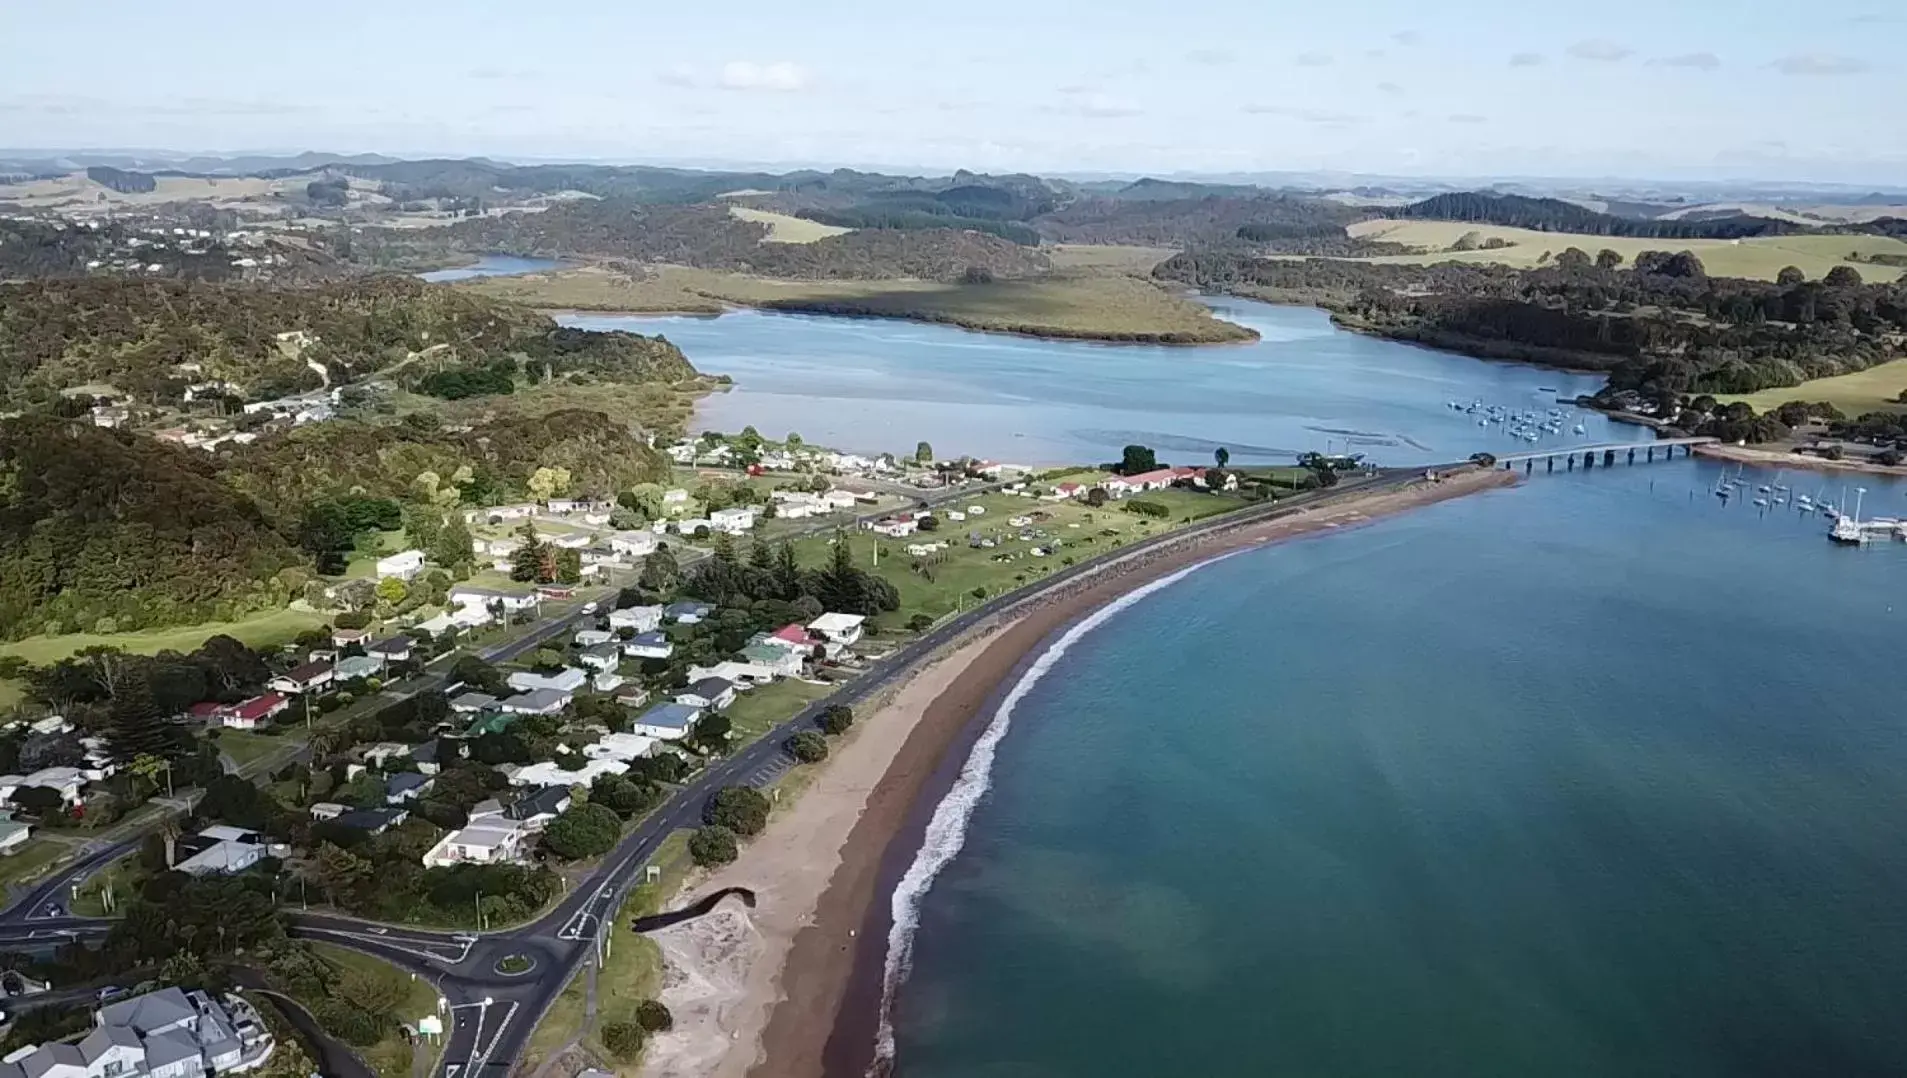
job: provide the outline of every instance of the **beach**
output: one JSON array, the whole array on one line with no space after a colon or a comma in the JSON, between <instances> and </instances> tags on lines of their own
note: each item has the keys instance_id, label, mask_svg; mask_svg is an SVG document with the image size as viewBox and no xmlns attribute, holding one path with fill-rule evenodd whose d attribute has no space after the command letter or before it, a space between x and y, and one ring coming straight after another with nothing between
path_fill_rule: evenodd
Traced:
<instances>
[{"instance_id":1,"label":"beach","mask_svg":"<svg viewBox=\"0 0 1907 1078\"><path fill-rule=\"evenodd\" d=\"M1041 593L983 624L861 711L860 722L793 805L780 808L734 864L686 883L677 904L723 886L751 887L758 896L755 910L730 902L708 917L657 932L666 967L662 999L676 1015L675 1029L652 1040L641 1073L666 1078L700 1075L769 1078L862 1074L872 1064L890 916L886 897L911 858L930 809L951 783L982 715L1053 634L1135 588L1224 554L1306 534L1351 527L1386 515L1515 482L1511 473L1480 469L1395 489L1348 494L1299 513L1170 541L1108 561L1098 570Z\"/></svg>"},{"instance_id":2,"label":"beach","mask_svg":"<svg viewBox=\"0 0 1907 1078\"><path fill-rule=\"evenodd\" d=\"M1907 466L1889 466L1856 459L1832 460L1823 457L1780 450L1721 444L1706 444L1693 447L1693 453L1698 456L1761 467L1796 468L1832 472L1836 471L1895 476L1907 476Z\"/></svg>"}]
</instances>

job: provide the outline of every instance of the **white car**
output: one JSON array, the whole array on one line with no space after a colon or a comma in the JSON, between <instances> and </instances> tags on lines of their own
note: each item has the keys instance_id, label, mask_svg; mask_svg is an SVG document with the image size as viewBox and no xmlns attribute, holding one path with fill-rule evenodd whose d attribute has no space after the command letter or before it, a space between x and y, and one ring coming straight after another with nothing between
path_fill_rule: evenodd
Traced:
<instances>
[{"instance_id":1,"label":"white car","mask_svg":"<svg viewBox=\"0 0 1907 1078\"><path fill-rule=\"evenodd\" d=\"M598 608L598 604L592 601L584 604L581 609L582 613L586 615L595 614Z\"/></svg>"}]
</instances>

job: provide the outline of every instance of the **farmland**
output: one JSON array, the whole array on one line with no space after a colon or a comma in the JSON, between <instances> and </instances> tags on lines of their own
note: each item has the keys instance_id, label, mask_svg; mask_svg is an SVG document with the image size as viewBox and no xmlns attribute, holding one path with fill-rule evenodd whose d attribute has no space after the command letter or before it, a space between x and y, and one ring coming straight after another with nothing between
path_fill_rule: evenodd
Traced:
<instances>
[{"instance_id":1,"label":"farmland","mask_svg":"<svg viewBox=\"0 0 1907 1078\"><path fill-rule=\"evenodd\" d=\"M1907 409L1897 398L1907 389L1907 360L1895 360L1853 373L1808 381L1792 387L1768 389L1750 394L1719 397L1724 402L1743 401L1754 407L1758 413L1771 410L1788 401L1827 401L1851 417L1874 411L1901 411Z\"/></svg>"}]
</instances>

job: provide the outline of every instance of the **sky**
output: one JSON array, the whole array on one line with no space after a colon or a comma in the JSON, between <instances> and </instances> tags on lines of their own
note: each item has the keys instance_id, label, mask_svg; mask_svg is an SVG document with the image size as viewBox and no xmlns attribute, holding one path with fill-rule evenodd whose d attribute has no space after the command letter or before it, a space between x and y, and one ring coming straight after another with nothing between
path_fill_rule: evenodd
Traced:
<instances>
[{"instance_id":1,"label":"sky","mask_svg":"<svg viewBox=\"0 0 1907 1078\"><path fill-rule=\"evenodd\" d=\"M288 150L695 164L1128 174L1330 171L1427 176L1570 176L1907 184L1907 56L1889 45L1907 39L1907 7L1898 0L1665 0L1286 3L1281 0L973 0L929 5L877 0L728 0L705 4L635 0L331 0L269 4L223 0L0 0L0 147Z\"/></svg>"}]
</instances>

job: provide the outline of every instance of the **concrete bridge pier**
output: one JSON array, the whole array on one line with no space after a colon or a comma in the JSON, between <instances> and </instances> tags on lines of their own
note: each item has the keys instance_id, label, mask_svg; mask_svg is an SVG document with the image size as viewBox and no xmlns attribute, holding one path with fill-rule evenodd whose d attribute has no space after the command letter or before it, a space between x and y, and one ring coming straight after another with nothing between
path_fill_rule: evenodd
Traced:
<instances>
[{"instance_id":1,"label":"concrete bridge pier","mask_svg":"<svg viewBox=\"0 0 1907 1078\"><path fill-rule=\"evenodd\" d=\"M1573 453L1566 455L1567 469L1569 471L1573 471L1576 463L1576 459Z\"/></svg>"},{"instance_id":2,"label":"concrete bridge pier","mask_svg":"<svg viewBox=\"0 0 1907 1078\"><path fill-rule=\"evenodd\" d=\"M1533 459L1528 459L1524 460L1526 475L1531 474L1533 470Z\"/></svg>"},{"instance_id":3,"label":"concrete bridge pier","mask_svg":"<svg viewBox=\"0 0 1907 1078\"><path fill-rule=\"evenodd\" d=\"M1545 457L1546 461L1546 471L1553 474L1554 466L1554 456Z\"/></svg>"},{"instance_id":4,"label":"concrete bridge pier","mask_svg":"<svg viewBox=\"0 0 1907 1078\"><path fill-rule=\"evenodd\" d=\"M1604 451L1603 463L1605 467L1613 466L1615 459L1615 451L1613 449Z\"/></svg>"},{"instance_id":5,"label":"concrete bridge pier","mask_svg":"<svg viewBox=\"0 0 1907 1078\"><path fill-rule=\"evenodd\" d=\"M1633 447L1627 451L1627 462L1632 465L1635 463L1635 453Z\"/></svg>"},{"instance_id":6,"label":"concrete bridge pier","mask_svg":"<svg viewBox=\"0 0 1907 1078\"><path fill-rule=\"evenodd\" d=\"M1595 452L1592 450L1584 453L1584 466L1586 470L1593 469L1595 461Z\"/></svg>"}]
</instances>

